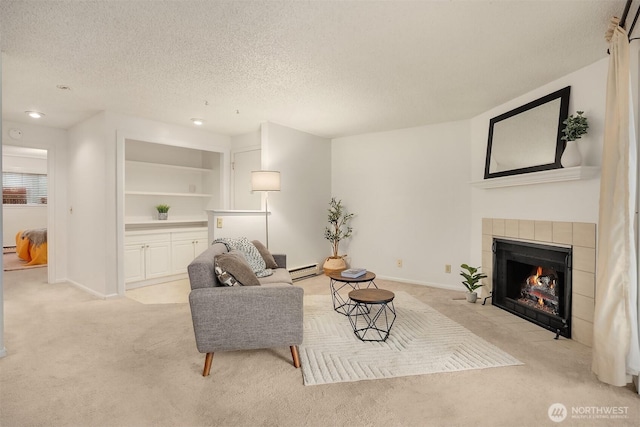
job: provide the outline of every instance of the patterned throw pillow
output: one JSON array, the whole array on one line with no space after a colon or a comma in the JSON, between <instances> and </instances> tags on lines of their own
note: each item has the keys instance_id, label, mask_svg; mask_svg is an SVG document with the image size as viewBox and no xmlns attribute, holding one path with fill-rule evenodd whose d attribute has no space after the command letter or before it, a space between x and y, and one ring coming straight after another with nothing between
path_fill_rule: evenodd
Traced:
<instances>
[{"instance_id":1,"label":"patterned throw pillow","mask_svg":"<svg viewBox=\"0 0 640 427\"><path fill-rule=\"evenodd\" d=\"M212 243L223 243L229 251L238 250L242 252L250 267L257 277L265 277L273 274L272 270L267 268L265 262L257 248L245 237L241 237L239 238L221 238L217 239Z\"/></svg>"},{"instance_id":2,"label":"patterned throw pillow","mask_svg":"<svg viewBox=\"0 0 640 427\"><path fill-rule=\"evenodd\" d=\"M259 286L260 283L256 275L252 270L241 251L234 250L230 252L218 255L215 258L216 265L224 272L226 272L231 275L238 281L240 285L247 286Z\"/></svg>"},{"instance_id":3,"label":"patterned throw pillow","mask_svg":"<svg viewBox=\"0 0 640 427\"><path fill-rule=\"evenodd\" d=\"M256 247L261 256L264 260L266 264L266 269L272 269L279 268L274 258L270 252L261 242L257 240L253 240L251 243Z\"/></svg>"},{"instance_id":4,"label":"patterned throw pillow","mask_svg":"<svg viewBox=\"0 0 640 427\"><path fill-rule=\"evenodd\" d=\"M215 266L215 272L218 279L224 286L241 286L234 277L227 272L222 270L219 266Z\"/></svg>"}]
</instances>

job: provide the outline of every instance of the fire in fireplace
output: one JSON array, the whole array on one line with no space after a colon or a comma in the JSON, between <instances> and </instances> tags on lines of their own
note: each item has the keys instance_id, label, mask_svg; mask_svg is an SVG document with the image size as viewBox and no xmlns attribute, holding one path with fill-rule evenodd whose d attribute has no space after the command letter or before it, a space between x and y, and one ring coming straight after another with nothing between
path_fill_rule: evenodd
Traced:
<instances>
[{"instance_id":1,"label":"fire in fireplace","mask_svg":"<svg viewBox=\"0 0 640 427\"><path fill-rule=\"evenodd\" d=\"M571 300L571 247L552 246L537 243L498 239L494 239L493 249L494 255L493 286L492 304L550 330L556 332L556 338L560 335L570 338Z\"/></svg>"},{"instance_id":2,"label":"fire in fireplace","mask_svg":"<svg viewBox=\"0 0 640 427\"><path fill-rule=\"evenodd\" d=\"M546 269L541 266L537 266L534 270L523 282L521 286L521 296L517 301L530 307L538 309L556 316L560 314L559 299L557 292L559 286L558 275L554 269L548 268Z\"/></svg>"}]
</instances>

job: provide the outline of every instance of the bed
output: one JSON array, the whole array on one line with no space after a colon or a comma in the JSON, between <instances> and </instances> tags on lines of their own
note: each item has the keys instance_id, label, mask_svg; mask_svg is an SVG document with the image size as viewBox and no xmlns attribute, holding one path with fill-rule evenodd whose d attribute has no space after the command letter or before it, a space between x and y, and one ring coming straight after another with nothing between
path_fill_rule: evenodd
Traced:
<instances>
[{"instance_id":1,"label":"bed","mask_svg":"<svg viewBox=\"0 0 640 427\"><path fill-rule=\"evenodd\" d=\"M19 231L16 235L16 252L19 258L27 262L27 265L34 265L47 264L47 228L43 229L31 229Z\"/></svg>"}]
</instances>

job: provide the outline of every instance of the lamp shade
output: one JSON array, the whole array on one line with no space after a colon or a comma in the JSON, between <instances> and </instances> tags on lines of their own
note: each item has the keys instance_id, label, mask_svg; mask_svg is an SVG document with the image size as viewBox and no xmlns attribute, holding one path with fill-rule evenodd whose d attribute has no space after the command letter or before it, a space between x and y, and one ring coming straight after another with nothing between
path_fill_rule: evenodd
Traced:
<instances>
[{"instance_id":1,"label":"lamp shade","mask_svg":"<svg viewBox=\"0 0 640 427\"><path fill-rule=\"evenodd\" d=\"M280 171L251 171L251 185L252 191L280 191Z\"/></svg>"}]
</instances>

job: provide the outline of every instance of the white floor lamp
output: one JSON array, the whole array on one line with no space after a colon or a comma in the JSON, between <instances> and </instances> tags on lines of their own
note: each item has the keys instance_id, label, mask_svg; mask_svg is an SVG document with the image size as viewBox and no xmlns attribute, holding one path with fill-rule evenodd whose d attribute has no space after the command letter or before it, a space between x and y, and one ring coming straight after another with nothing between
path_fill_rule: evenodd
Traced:
<instances>
[{"instance_id":1,"label":"white floor lamp","mask_svg":"<svg viewBox=\"0 0 640 427\"><path fill-rule=\"evenodd\" d=\"M280 191L280 171L251 171L251 183L252 191L258 191L265 192L265 213L266 235L266 247L269 248L268 219L268 193L271 191Z\"/></svg>"}]
</instances>

